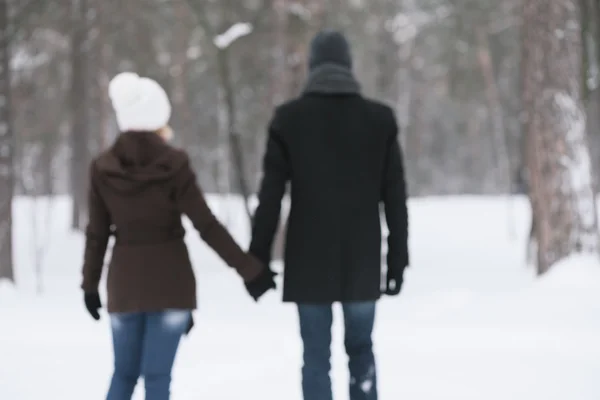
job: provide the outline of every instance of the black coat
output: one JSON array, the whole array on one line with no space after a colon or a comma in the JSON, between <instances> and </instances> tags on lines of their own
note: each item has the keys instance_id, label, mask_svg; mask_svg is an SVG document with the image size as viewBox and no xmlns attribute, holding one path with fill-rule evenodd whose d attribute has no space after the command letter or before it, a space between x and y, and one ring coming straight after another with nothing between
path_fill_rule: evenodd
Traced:
<instances>
[{"instance_id":1,"label":"black coat","mask_svg":"<svg viewBox=\"0 0 600 400\"><path fill-rule=\"evenodd\" d=\"M268 265L271 258L272 244L279 222L281 203L287 183L291 184L291 205L287 227L284 262L284 301L302 303L326 303L377 300L381 292L381 236L380 203L384 204L387 223L390 231L388 239L388 268L403 270L409 261L407 248L408 226L405 182L401 152L397 137L398 129L392 109L354 94L338 95L306 94L301 97L278 107L269 128L267 147L263 163L264 173L259 192L259 205L254 216L250 251Z\"/></svg>"}]
</instances>

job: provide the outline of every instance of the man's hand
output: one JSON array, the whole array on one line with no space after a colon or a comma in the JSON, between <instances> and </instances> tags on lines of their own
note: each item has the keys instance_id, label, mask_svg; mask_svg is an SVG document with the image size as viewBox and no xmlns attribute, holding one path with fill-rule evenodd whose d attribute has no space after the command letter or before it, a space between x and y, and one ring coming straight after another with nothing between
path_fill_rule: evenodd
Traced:
<instances>
[{"instance_id":1,"label":"man's hand","mask_svg":"<svg viewBox=\"0 0 600 400\"><path fill-rule=\"evenodd\" d=\"M276 284L274 280L276 273L269 268L265 267L261 274L253 280L249 282L245 282L245 285L248 292L253 298L256 301L265 293L269 290L276 288Z\"/></svg>"},{"instance_id":2,"label":"man's hand","mask_svg":"<svg viewBox=\"0 0 600 400\"><path fill-rule=\"evenodd\" d=\"M385 294L391 296L397 296L400 292L403 281L403 271L393 270L388 270L386 280L386 287Z\"/></svg>"}]
</instances>

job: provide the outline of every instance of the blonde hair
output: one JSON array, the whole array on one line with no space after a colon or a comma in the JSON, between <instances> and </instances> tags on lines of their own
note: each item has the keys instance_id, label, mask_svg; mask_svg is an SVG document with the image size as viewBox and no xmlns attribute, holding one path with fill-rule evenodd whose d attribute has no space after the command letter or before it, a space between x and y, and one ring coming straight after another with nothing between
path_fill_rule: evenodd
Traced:
<instances>
[{"instance_id":1,"label":"blonde hair","mask_svg":"<svg viewBox=\"0 0 600 400\"><path fill-rule=\"evenodd\" d=\"M172 140L172 139L174 135L173 131L170 126L166 125L165 126L157 130L156 132L163 140L168 141Z\"/></svg>"}]
</instances>

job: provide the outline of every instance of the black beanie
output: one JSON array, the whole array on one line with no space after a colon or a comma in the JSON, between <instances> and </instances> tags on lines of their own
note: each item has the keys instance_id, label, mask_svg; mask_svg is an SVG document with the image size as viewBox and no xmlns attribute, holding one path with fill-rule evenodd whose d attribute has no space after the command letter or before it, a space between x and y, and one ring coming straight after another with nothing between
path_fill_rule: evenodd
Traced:
<instances>
[{"instance_id":1,"label":"black beanie","mask_svg":"<svg viewBox=\"0 0 600 400\"><path fill-rule=\"evenodd\" d=\"M318 33L311 42L309 60L309 69L312 70L320 65L330 63L352 69L352 58L349 43L343 34L337 31L329 30L325 30Z\"/></svg>"}]
</instances>

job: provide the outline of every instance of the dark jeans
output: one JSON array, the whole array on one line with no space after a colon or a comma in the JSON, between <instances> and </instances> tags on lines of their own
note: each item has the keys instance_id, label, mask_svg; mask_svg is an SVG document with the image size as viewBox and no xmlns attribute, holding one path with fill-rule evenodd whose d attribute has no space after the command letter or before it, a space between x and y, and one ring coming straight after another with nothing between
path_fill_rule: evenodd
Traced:
<instances>
[{"instance_id":1,"label":"dark jeans","mask_svg":"<svg viewBox=\"0 0 600 400\"><path fill-rule=\"evenodd\" d=\"M111 319L114 353L114 373L106 400L130 400L139 377L144 376L146 400L168 400L170 396L171 372L180 340L187 327L191 314L189 310L168 310L163 312L145 313L111 313Z\"/></svg>"},{"instance_id":2,"label":"dark jeans","mask_svg":"<svg viewBox=\"0 0 600 400\"><path fill-rule=\"evenodd\" d=\"M305 400L332 400L331 380L329 375L331 366L330 360L331 330L333 320L332 305L328 304L298 304L300 328L304 347L303 357L302 382L303 395ZM350 400L377 400L376 366L372 346L372 334L375 316L375 302L342 303L343 308L345 331L345 347L349 360L350 384Z\"/></svg>"}]
</instances>

